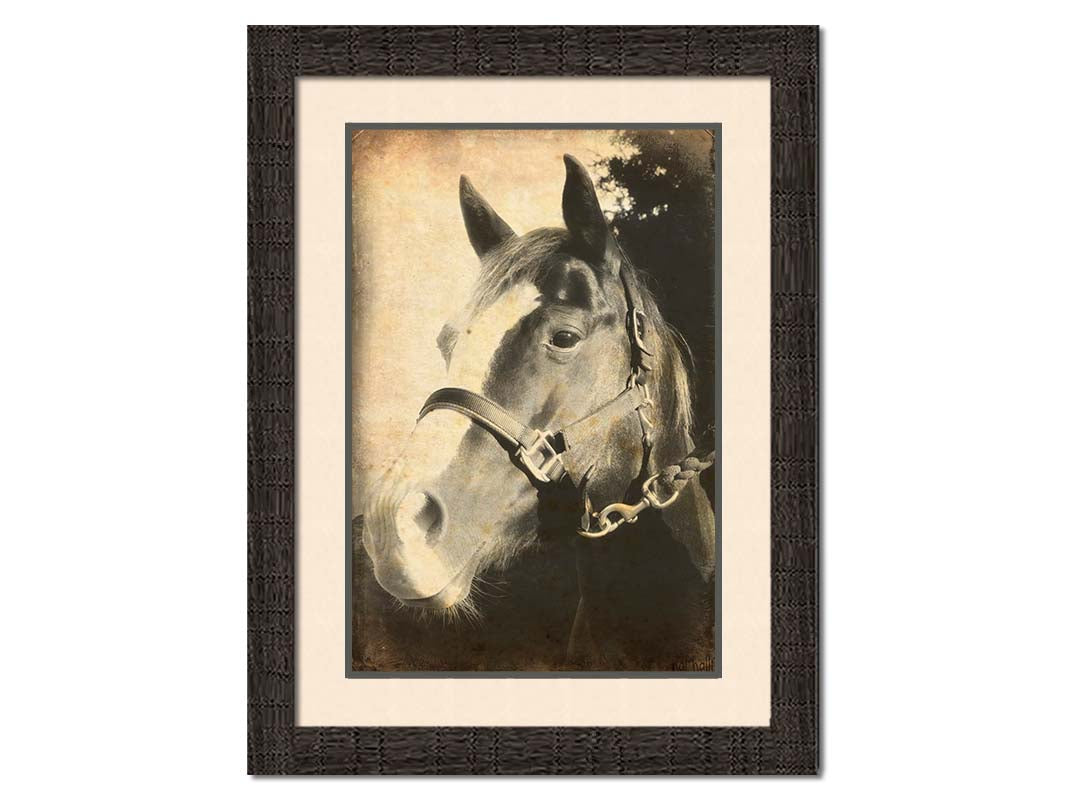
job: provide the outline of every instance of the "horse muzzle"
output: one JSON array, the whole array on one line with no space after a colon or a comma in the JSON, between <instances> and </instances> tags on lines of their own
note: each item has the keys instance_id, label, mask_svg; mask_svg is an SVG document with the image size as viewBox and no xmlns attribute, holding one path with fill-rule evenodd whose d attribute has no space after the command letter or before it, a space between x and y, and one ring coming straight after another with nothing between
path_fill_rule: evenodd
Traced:
<instances>
[{"instance_id":1,"label":"horse muzzle","mask_svg":"<svg viewBox=\"0 0 1067 800\"><path fill-rule=\"evenodd\" d=\"M365 515L364 545L374 564L374 574L380 585L397 599L409 604L444 608L461 600L469 590L469 580L466 587L456 585L472 558L462 560L441 544L448 523L445 506L435 495L424 491L410 491L387 475L383 487L373 499Z\"/></svg>"}]
</instances>

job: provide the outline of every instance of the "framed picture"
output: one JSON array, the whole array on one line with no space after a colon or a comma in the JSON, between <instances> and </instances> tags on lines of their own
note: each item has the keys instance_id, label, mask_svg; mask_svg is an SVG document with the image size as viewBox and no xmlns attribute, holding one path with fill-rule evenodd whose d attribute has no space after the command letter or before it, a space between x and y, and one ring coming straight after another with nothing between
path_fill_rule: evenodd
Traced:
<instances>
[{"instance_id":1,"label":"framed picture","mask_svg":"<svg viewBox=\"0 0 1067 800\"><path fill-rule=\"evenodd\" d=\"M486 28L251 27L248 40L249 216L248 771L255 774L488 773L812 774L818 767L818 30L810 27Z\"/></svg>"}]
</instances>

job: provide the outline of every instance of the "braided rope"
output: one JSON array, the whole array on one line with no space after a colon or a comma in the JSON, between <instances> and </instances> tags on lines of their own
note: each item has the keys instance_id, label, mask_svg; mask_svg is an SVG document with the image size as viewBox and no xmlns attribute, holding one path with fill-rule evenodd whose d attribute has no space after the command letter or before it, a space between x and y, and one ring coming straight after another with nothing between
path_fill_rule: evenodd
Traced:
<instances>
[{"instance_id":1,"label":"braided rope","mask_svg":"<svg viewBox=\"0 0 1067 800\"><path fill-rule=\"evenodd\" d=\"M716 459L716 452L712 451L700 457L695 451L677 464L668 466L661 470L653 486L661 496L667 496L682 491L689 481L714 464Z\"/></svg>"}]
</instances>

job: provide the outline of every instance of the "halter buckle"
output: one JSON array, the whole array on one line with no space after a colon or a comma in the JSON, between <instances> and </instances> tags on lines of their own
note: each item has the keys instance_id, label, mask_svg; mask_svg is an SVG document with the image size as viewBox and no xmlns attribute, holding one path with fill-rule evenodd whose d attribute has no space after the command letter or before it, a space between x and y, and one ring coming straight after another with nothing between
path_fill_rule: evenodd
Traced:
<instances>
[{"instance_id":1,"label":"halter buckle","mask_svg":"<svg viewBox=\"0 0 1067 800\"><path fill-rule=\"evenodd\" d=\"M535 481L551 484L556 481L548 474L557 468L564 469L560 455L553 447L548 438L548 434L540 430L535 430L535 439L532 448L528 449L520 444L515 452L516 457L524 468ZM532 455L542 456L539 464L535 464Z\"/></svg>"},{"instance_id":2,"label":"halter buckle","mask_svg":"<svg viewBox=\"0 0 1067 800\"><path fill-rule=\"evenodd\" d=\"M647 328L647 316L639 309L634 307L630 309L628 322L629 332L633 343L642 353L652 358L654 354L647 346L644 340L644 333Z\"/></svg>"}]
</instances>

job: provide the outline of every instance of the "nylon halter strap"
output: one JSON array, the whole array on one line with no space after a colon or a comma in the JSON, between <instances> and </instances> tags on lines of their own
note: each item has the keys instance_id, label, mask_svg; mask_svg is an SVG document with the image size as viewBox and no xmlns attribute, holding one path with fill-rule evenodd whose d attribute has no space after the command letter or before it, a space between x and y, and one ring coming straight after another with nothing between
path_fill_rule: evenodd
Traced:
<instances>
[{"instance_id":1,"label":"nylon halter strap","mask_svg":"<svg viewBox=\"0 0 1067 800\"><path fill-rule=\"evenodd\" d=\"M628 414L637 412L641 423L645 449L651 446L651 424L642 409L651 404L646 386L647 378L652 368L652 353L644 341L647 319L640 304L640 298L632 289L623 269L620 274L627 305L627 330L631 346L631 373L625 389L612 400L598 408L585 417L552 433L539 430L521 422L497 403L475 392L460 388L449 387L436 390L426 400L418 416L419 421L434 410L449 410L465 415L477 424L495 435L513 456L532 481L541 484L558 484L574 473L575 463L568 469L566 463L593 430L609 425Z\"/></svg>"}]
</instances>

